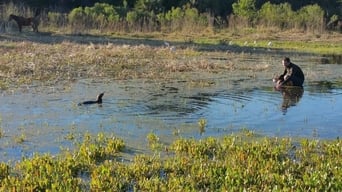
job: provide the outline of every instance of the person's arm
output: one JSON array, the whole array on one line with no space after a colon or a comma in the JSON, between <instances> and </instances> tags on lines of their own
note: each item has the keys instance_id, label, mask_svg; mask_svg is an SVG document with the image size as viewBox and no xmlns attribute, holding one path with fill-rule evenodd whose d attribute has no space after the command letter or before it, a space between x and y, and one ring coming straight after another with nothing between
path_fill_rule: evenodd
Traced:
<instances>
[{"instance_id":1,"label":"person's arm","mask_svg":"<svg viewBox=\"0 0 342 192\"><path fill-rule=\"evenodd\" d=\"M285 67L283 74L282 73L279 77L279 79L282 81L286 80L283 78L286 76L287 72L286 68Z\"/></svg>"},{"instance_id":2,"label":"person's arm","mask_svg":"<svg viewBox=\"0 0 342 192\"><path fill-rule=\"evenodd\" d=\"M277 83L276 88L280 88L286 83L289 81L290 77L292 74L292 68L288 70L286 69L285 68L284 72L280 77L279 81Z\"/></svg>"},{"instance_id":3,"label":"person's arm","mask_svg":"<svg viewBox=\"0 0 342 192\"><path fill-rule=\"evenodd\" d=\"M287 83L291 78L294 73L293 69L295 68L291 67L290 69L286 70L284 71L286 71L286 75L284 75L284 81L281 83L283 84Z\"/></svg>"}]
</instances>

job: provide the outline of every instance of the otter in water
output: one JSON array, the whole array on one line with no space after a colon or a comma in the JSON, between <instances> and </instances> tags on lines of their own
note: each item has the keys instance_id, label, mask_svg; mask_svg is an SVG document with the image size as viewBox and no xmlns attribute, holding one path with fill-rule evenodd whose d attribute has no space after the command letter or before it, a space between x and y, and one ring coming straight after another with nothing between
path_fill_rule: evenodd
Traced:
<instances>
[{"instance_id":1,"label":"otter in water","mask_svg":"<svg viewBox=\"0 0 342 192\"><path fill-rule=\"evenodd\" d=\"M95 101L85 101L78 104L79 106L82 105L97 104L102 104L102 98L104 94L105 93L101 93L97 96L97 100Z\"/></svg>"}]
</instances>

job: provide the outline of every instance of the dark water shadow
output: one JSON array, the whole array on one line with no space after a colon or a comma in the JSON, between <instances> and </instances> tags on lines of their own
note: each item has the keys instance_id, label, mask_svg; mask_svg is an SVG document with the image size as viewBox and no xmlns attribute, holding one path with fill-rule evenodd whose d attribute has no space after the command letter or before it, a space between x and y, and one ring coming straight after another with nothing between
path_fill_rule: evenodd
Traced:
<instances>
[{"instance_id":1,"label":"dark water shadow","mask_svg":"<svg viewBox=\"0 0 342 192\"><path fill-rule=\"evenodd\" d=\"M324 80L322 81L313 81L308 83L308 87L307 90L314 94L319 93L332 93L337 89L342 89L342 82L334 81L330 81Z\"/></svg>"}]
</instances>

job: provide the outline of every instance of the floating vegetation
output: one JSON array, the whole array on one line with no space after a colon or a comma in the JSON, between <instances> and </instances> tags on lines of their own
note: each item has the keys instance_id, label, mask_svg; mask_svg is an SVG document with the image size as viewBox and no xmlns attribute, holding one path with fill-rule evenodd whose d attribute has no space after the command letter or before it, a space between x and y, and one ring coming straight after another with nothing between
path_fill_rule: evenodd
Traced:
<instances>
[{"instance_id":1,"label":"floating vegetation","mask_svg":"<svg viewBox=\"0 0 342 192\"><path fill-rule=\"evenodd\" d=\"M209 137L201 140L187 139L178 139L167 147L168 151L167 155L137 155L129 162L123 162L117 158L123 153L125 146L122 140L113 136L107 136L100 132L97 136L85 134L84 139L74 151L65 151L55 157L47 154L40 155L36 154L31 158L25 158L21 161L13 164L0 163L0 191L7 191L228 191L253 191L257 190L266 191L339 191L342 187L342 143L339 139L332 141L323 141L303 139L298 142L294 142L287 138L266 138L256 141L246 140L239 136L227 136L221 139ZM154 144L160 143L157 135L151 133L147 136L150 146L157 152L165 149L156 149Z\"/></svg>"}]
</instances>

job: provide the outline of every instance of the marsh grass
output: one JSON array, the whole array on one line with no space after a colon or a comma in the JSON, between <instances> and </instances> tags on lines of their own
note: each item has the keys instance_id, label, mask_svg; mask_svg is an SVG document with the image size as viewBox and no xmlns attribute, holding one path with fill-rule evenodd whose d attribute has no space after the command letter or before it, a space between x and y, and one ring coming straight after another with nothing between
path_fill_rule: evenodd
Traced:
<instances>
[{"instance_id":1,"label":"marsh grass","mask_svg":"<svg viewBox=\"0 0 342 192\"><path fill-rule=\"evenodd\" d=\"M135 46L127 45L115 45L110 43L104 44L83 44L68 42L64 42L56 44L44 44L25 41L13 44L13 42L5 41L4 49L2 49L3 54L0 56L1 62L0 80L3 89L8 88L7 84L13 85L31 84L35 82L43 82L50 85L63 81L71 81L82 78L95 78L126 79L137 79L141 78L152 79L161 79L180 78L183 76L178 76L179 73L186 74L197 72L218 73L218 72L235 70L236 66L229 62L225 64L218 64L210 62L204 57L197 56L203 54L191 48L178 49L175 51L170 51L167 47L140 45Z\"/></svg>"},{"instance_id":2,"label":"marsh grass","mask_svg":"<svg viewBox=\"0 0 342 192\"><path fill-rule=\"evenodd\" d=\"M84 139L74 151L67 150L56 156L52 156L48 154L35 155L31 158L26 158L14 164L0 163L0 191L125 191L224 191L229 190L238 191L245 190L249 191L259 190L266 191L270 190L281 191L338 191L342 185L341 163L342 145L341 140L325 141L302 139L296 141L286 138L261 138L254 140L253 135L241 136L237 135L227 136L220 139L211 137L198 140L181 138L166 146L167 152L163 156L154 146L160 142L157 135L151 133L147 136L151 149L156 153L151 155L135 155L130 162L122 162L118 157L124 152L125 146L121 139L101 133L96 135L84 134Z\"/></svg>"},{"instance_id":3,"label":"marsh grass","mask_svg":"<svg viewBox=\"0 0 342 192\"><path fill-rule=\"evenodd\" d=\"M62 81L72 81L82 78L138 79L152 79L156 80L175 79L191 79L195 82L205 74L221 74L238 71L248 71L247 77L256 78L259 72L266 71L271 67L267 64L248 65L240 64L236 58L249 57L249 53L266 53L270 51L280 52L286 50L310 53L329 54L338 54L342 52L342 45L335 42L341 40L341 35L323 35L319 38L313 39L309 36L293 32L296 36L289 32L283 32L277 35L264 36L260 31L260 35L234 36L222 32L209 36L190 36L191 43L174 34L168 34L164 36L160 33L151 34L147 40L142 34L134 38L131 33L120 36L106 36L86 35L76 36L65 34L27 34L13 35L7 34L2 36L0 54L0 89L7 89L12 86L27 85L39 82L52 85ZM164 41L170 39L169 46L165 45ZM209 84L212 82L203 82L203 85ZM300 37L299 41L296 37Z\"/></svg>"}]
</instances>

